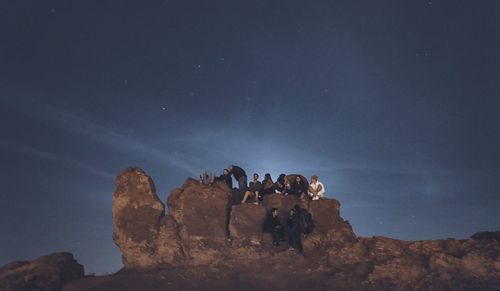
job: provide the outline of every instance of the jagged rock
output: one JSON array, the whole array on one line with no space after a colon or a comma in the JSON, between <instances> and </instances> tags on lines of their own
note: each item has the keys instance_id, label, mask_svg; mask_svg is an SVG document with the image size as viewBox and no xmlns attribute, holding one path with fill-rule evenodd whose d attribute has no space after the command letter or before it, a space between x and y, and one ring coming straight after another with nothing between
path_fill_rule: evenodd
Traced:
<instances>
[{"instance_id":1,"label":"jagged rock","mask_svg":"<svg viewBox=\"0 0 500 291\"><path fill-rule=\"evenodd\" d=\"M114 234L115 241L123 252L124 264L127 269L136 267L149 268L164 266L195 268L204 272L196 281L205 276L216 276L217 272L225 273L236 268L242 269L237 280L248 283L260 278L278 288L297 290L299 274L313 277L323 283L315 286L321 289L361 290L450 290L489 289L500 284L500 242L491 234L474 235L472 239L466 240L451 239L409 242L385 237L359 238L355 235L350 224L340 216L340 203L334 199L321 199L317 201L302 201L295 196L267 195L260 206L249 204L232 206L231 190L223 183L204 185L193 179L188 179L180 189L173 190L168 198L168 214L164 214L164 204L157 198L152 180L140 169L129 168L117 177L117 185L113 202ZM312 214L316 226L313 232L303 239L304 255L300 256L285 251L288 246L272 247L269 234L262 235L262 225L267 214L273 206L279 209L283 224L289 212L297 203ZM272 270L273 276L287 277L292 283L281 285L273 284L266 270ZM230 281L220 286L233 286ZM206 289L216 286L209 283ZM166 276L176 276L167 272Z\"/></svg>"},{"instance_id":2,"label":"jagged rock","mask_svg":"<svg viewBox=\"0 0 500 291\"><path fill-rule=\"evenodd\" d=\"M10 263L4 266L0 267L0 290L5 291L18 291L22 290L39 291L57 291L67 282L79 279L84 276L84 268L76 261L71 253L55 253L50 255L44 256L31 261L23 261Z\"/></svg>"},{"instance_id":3,"label":"jagged rock","mask_svg":"<svg viewBox=\"0 0 500 291\"><path fill-rule=\"evenodd\" d=\"M155 264L156 260L154 244L153 243L158 235L161 220L164 215L164 205L157 196L154 184L151 178L144 173L141 169L135 168L128 168L115 179L116 189L113 194L113 205L112 209L113 217L113 237L115 242L123 252L123 262L125 266L146 266Z\"/></svg>"}]
</instances>

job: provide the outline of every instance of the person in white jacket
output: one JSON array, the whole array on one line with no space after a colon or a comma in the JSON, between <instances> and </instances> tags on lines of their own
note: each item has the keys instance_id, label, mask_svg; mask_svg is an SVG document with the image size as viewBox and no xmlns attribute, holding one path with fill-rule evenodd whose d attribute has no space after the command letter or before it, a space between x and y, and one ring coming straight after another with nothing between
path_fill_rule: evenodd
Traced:
<instances>
[{"instance_id":1,"label":"person in white jacket","mask_svg":"<svg viewBox=\"0 0 500 291\"><path fill-rule=\"evenodd\" d=\"M309 186L308 193L312 200L319 200L319 199L324 197L326 191L324 186L323 183L322 183L318 181L318 177L315 175L314 174L311 178L311 182Z\"/></svg>"}]
</instances>

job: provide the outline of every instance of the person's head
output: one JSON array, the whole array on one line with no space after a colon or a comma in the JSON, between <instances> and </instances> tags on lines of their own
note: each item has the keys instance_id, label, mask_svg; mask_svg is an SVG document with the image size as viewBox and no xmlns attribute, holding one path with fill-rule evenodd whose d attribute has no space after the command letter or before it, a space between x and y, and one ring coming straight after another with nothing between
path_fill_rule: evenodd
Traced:
<instances>
[{"instance_id":1,"label":"person's head","mask_svg":"<svg viewBox=\"0 0 500 291\"><path fill-rule=\"evenodd\" d=\"M271 208L271 213L273 216L277 216L278 214L279 213L277 208Z\"/></svg>"},{"instance_id":2,"label":"person's head","mask_svg":"<svg viewBox=\"0 0 500 291\"><path fill-rule=\"evenodd\" d=\"M294 209L297 214L301 209L299 205L297 203L295 206L294 204Z\"/></svg>"},{"instance_id":3,"label":"person's head","mask_svg":"<svg viewBox=\"0 0 500 291\"><path fill-rule=\"evenodd\" d=\"M318 176L316 175L312 175L311 178L311 182L313 182L313 183L318 181Z\"/></svg>"},{"instance_id":4,"label":"person's head","mask_svg":"<svg viewBox=\"0 0 500 291\"><path fill-rule=\"evenodd\" d=\"M233 169L233 165L229 165L227 169L229 170L229 172Z\"/></svg>"},{"instance_id":5,"label":"person's head","mask_svg":"<svg viewBox=\"0 0 500 291\"><path fill-rule=\"evenodd\" d=\"M265 175L265 179L268 180L272 180L271 175L270 173L266 173Z\"/></svg>"},{"instance_id":6,"label":"person's head","mask_svg":"<svg viewBox=\"0 0 500 291\"><path fill-rule=\"evenodd\" d=\"M300 176L296 176L295 181L298 183L302 182L301 181L301 177Z\"/></svg>"},{"instance_id":7,"label":"person's head","mask_svg":"<svg viewBox=\"0 0 500 291\"><path fill-rule=\"evenodd\" d=\"M290 216L296 215L295 214L295 209L293 208L292 209L291 208L289 212Z\"/></svg>"},{"instance_id":8,"label":"person's head","mask_svg":"<svg viewBox=\"0 0 500 291\"><path fill-rule=\"evenodd\" d=\"M254 173L253 176L253 180L256 181L258 180L259 176L257 173Z\"/></svg>"},{"instance_id":9,"label":"person's head","mask_svg":"<svg viewBox=\"0 0 500 291\"><path fill-rule=\"evenodd\" d=\"M224 169L223 172L224 175L228 175L229 173L229 169Z\"/></svg>"}]
</instances>

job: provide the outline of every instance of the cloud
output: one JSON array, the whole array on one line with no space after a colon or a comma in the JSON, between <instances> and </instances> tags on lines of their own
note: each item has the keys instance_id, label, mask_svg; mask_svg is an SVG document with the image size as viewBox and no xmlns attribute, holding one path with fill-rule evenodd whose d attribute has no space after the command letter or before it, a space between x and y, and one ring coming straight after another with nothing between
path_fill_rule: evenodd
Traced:
<instances>
[{"instance_id":1,"label":"cloud","mask_svg":"<svg viewBox=\"0 0 500 291\"><path fill-rule=\"evenodd\" d=\"M115 175L106 171L104 171L93 166L66 158L50 152L44 151L31 147L7 141L0 140L0 147L6 150L20 153L33 156L50 161L51 162L62 165L66 167L77 169L101 177L106 178L110 178L114 179Z\"/></svg>"},{"instance_id":2,"label":"cloud","mask_svg":"<svg viewBox=\"0 0 500 291\"><path fill-rule=\"evenodd\" d=\"M158 163L165 163L194 175L199 173L198 167L193 165L188 162L186 157L167 148L162 150L146 145L142 142L92 121L55 107L45 102L41 102L33 98L17 98L15 103L4 97L0 97L0 101L13 108L27 115L37 118L50 121L69 132L78 134L106 144L120 151L128 154L132 152L141 156L144 156Z\"/></svg>"}]
</instances>

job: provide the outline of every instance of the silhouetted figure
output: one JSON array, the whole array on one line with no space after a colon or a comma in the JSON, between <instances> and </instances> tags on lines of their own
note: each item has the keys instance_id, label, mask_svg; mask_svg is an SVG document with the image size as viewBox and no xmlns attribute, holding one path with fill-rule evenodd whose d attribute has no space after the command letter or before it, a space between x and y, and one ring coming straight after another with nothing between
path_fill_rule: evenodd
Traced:
<instances>
[{"instance_id":1,"label":"silhouetted figure","mask_svg":"<svg viewBox=\"0 0 500 291\"><path fill-rule=\"evenodd\" d=\"M240 167L234 165L230 165L228 168L230 175L231 173L238 182L238 188L241 196L239 197L242 197L247 190L247 176L245 171Z\"/></svg>"},{"instance_id":2,"label":"silhouetted figure","mask_svg":"<svg viewBox=\"0 0 500 291\"><path fill-rule=\"evenodd\" d=\"M296 250L300 253L302 253L301 231L302 233L300 218L298 214L294 208L291 208L289 214L286 224L290 248L290 250Z\"/></svg>"},{"instance_id":3,"label":"silhouetted figure","mask_svg":"<svg viewBox=\"0 0 500 291\"><path fill-rule=\"evenodd\" d=\"M259 200L261 201L263 200L265 195L273 194L274 192L274 184L271 176L268 172L267 174L266 172L264 180L262 182L262 187L260 191L260 195Z\"/></svg>"},{"instance_id":4,"label":"silhouetted figure","mask_svg":"<svg viewBox=\"0 0 500 291\"><path fill-rule=\"evenodd\" d=\"M272 208L270 214L266 220L265 224L264 225L264 231L273 233L272 234L273 240L273 246L279 246L280 244L279 242L284 240L284 228L282 224L281 223L279 216L279 212L277 208Z\"/></svg>"},{"instance_id":5,"label":"silhouetted figure","mask_svg":"<svg viewBox=\"0 0 500 291\"><path fill-rule=\"evenodd\" d=\"M226 183L231 190L233 188L233 184L232 177L230 174L228 169L224 169L223 172L224 173L215 179L217 181L222 181Z\"/></svg>"},{"instance_id":6,"label":"silhouetted figure","mask_svg":"<svg viewBox=\"0 0 500 291\"><path fill-rule=\"evenodd\" d=\"M291 188L290 194L294 195L300 198L301 199L305 199L307 191L307 189L306 184L302 180L300 176L296 176L295 180L292 185Z\"/></svg>"}]
</instances>

